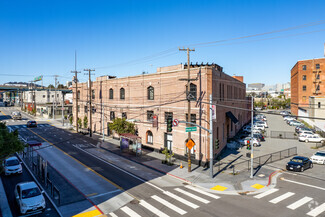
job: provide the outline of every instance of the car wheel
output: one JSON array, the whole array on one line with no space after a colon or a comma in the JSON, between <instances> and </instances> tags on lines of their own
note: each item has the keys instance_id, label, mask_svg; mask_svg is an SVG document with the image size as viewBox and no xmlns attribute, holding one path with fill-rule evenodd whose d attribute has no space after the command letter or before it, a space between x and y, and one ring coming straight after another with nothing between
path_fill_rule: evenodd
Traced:
<instances>
[{"instance_id":1,"label":"car wheel","mask_svg":"<svg viewBox=\"0 0 325 217\"><path fill-rule=\"evenodd\" d=\"M304 170L304 168L302 166L300 171L303 172Z\"/></svg>"},{"instance_id":2,"label":"car wheel","mask_svg":"<svg viewBox=\"0 0 325 217\"><path fill-rule=\"evenodd\" d=\"M313 168L313 163L311 163L309 168Z\"/></svg>"},{"instance_id":3,"label":"car wheel","mask_svg":"<svg viewBox=\"0 0 325 217\"><path fill-rule=\"evenodd\" d=\"M310 140L306 139L305 142L308 143L309 141Z\"/></svg>"}]
</instances>

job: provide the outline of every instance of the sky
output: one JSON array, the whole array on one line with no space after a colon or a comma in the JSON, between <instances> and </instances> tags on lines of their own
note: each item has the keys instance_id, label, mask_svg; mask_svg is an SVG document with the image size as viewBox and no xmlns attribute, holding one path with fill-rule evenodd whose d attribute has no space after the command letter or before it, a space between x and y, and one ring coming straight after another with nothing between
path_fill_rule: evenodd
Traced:
<instances>
[{"instance_id":1,"label":"sky","mask_svg":"<svg viewBox=\"0 0 325 217\"><path fill-rule=\"evenodd\" d=\"M73 79L71 71L75 70L75 52L77 57L76 70L82 72L78 75L80 83L88 80L83 69L95 69L93 78L104 75L113 75L119 77L138 75L144 72L155 73L157 68L187 62L186 52L178 51L178 47L196 49L191 54L191 63L215 63L223 67L226 74L233 75L243 75L245 83L264 83L268 85L290 82L290 70L298 60L324 57L325 27L325 1L321 0L221 0L102 0L52 0L0 0L0 83L15 81L30 81L43 74L44 85L54 84L54 75L59 75L58 79L61 84ZM234 40L229 39L275 31L288 28L290 30ZM320 25L306 25L302 28L293 29L289 28L312 23Z\"/></svg>"}]
</instances>

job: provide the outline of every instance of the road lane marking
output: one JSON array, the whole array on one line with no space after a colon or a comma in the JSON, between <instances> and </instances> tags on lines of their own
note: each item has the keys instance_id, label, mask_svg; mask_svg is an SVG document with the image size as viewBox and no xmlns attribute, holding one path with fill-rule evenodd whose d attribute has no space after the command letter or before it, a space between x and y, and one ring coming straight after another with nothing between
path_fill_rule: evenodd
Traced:
<instances>
[{"instance_id":1,"label":"road lane marking","mask_svg":"<svg viewBox=\"0 0 325 217\"><path fill-rule=\"evenodd\" d=\"M322 190L325 190L325 188L320 187L308 184L295 181L289 180L284 178L280 178L280 180L293 183L301 185L310 187Z\"/></svg>"},{"instance_id":2,"label":"road lane marking","mask_svg":"<svg viewBox=\"0 0 325 217\"><path fill-rule=\"evenodd\" d=\"M287 206L287 208L294 210L299 207L311 201L313 198L309 197L305 197L299 200L294 203L291 203L293 204Z\"/></svg>"},{"instance_id":3,"label":"road lane marking","mask_svg":"<svg viewBox=\"0 0 325 217\"><path fill-rule=\"evenodd\" d=\"M253 197L259 199L260 199L273 193L277 192L279 189L274 188L272 189L271 189L267 191L262 193L255 196Z\"/></svg>"},{"instance_id":4,"label":"road lane marking","mask_svg":"<svg viewBox=\"0 0 325 217\"><path fill-rule=\"evenodd\" d=\"M153 206L143 200L140 200L140 205L144 207L156 215L160 217L169 217L168 215L162 212Z\"/></svg>"},{"instance_id":5,"label":"road lane marking","mask_svg":"<svg viewBox=\"0 0 325 217\"><path fill-rule=\"evenodd\" d=\"M325 211L325 203L323 203L323 204L319 206L307 213L307 215L314 217L318 216L320 214Z\"/></svg>"},{"instance_id":6,"label":"road lane marking","mask_svg":"<svg viewBox=\"0 0 325 217\"><path fill-rule=\"evenodd\" d=\"M88 197L93 198L100 197L106 195L112 194L117 192L121 192L121 190L119 189L115 190L112 191L99 194L93 193L95 194L88 196L87 194Z\"/></svg>"},{"instance_id":7,"label":"road lane marking","mask_svg":"<svg viewBox=\"0 0 325 217\"><path fill-rule=\"evenodd\" d=\"M210 197L215 199L219 199L220 197L216 195L203 191L190 185L186 185L185 187L192 190L202 194Z\"/></svg>"},{"instance_id":8,"label":"road lane marking","mask_svg":"<svg viewBox=\"0 0 325 217\"><path fill-rule=\"evenodd\" d=\"M155 195L152 195L154 196L150 196L154 199L167 207L173 210L181 215L183 215L187 213L187 212L171 203L167 201L162 198L159 197Z\"/></svg>"},{"instance_id":9,"label":"road lane marking","mask_svg":"<svg viewBox=\"0 0 325 217\"><path fill-rule=\"evenodd\" d=\"M274 204L275 204L290 197L294 195L296 193L290 192L288 192L284 194L269 201L270 202Z\"/></svg>"},{"instance_id":10,"label":"road lane marking","mask_svg":"<svg viewBox=\"0 0 325 217\"><path fill-rule=\"evenodd\" d=\"M111 213L108 214L113 217L118 217L118 216L111 212Z\"/></svg>"},{"instance_id":11,"label":"road lane marking","mask_svg":"<svg viewBox=\"0 0 325 217\"><path fill-rule=\"evenodd\" d=\"M176 200L177 200L182 203L186 205L195 209L199 208L199 206L195 204L190 202L190 201L184 199L170 192L166 191L162 192L167 195Z\"/></svg>"},{"instance_id":12,"label":"road lane marking","mask_svg":"<svg viewBox=\"0 0 325 217\"><path fill-rule=\"evenodd\" d=\"M132 217L142 217L128 207L126 206L124 207L122 207L121 210L129 216Z\"/></svg>"},{"instance_id":13,"label":"road lane marking","mask_svg":"<svg viewBox=\"0 0 325 217\"><path fill-rule=\"evenodd\" d=\"M209 201L205 199L195 195L191 193L190 193L178 188L175 188L175 190L188 196L201 202L206 204L210 202L211 201Z\"/></svg>"}]
</instances>

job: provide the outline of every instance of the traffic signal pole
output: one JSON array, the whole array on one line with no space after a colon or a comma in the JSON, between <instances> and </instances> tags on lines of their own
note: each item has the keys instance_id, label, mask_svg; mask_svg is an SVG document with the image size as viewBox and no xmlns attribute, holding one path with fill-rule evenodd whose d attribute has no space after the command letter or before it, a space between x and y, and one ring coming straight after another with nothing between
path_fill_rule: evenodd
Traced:
<instances>
[{"instance_id":1,"label":"traffic signal pole","mask_svg":"<svg viewBox=\"0 0 325 217\"><path fill-rule=\"evenodd\" d=\"M213 120L212 113L213 115L212 102L212 94L210 94L210 177L213 178Z\"/></svg>"},{"instance_id":2,"label":"traffic signal pole","mask_svg":"<svg viewBox=\"0 0 325 217\"><path fill-rule=\"evenodd\" d=\"M250 139L251 143L250 141L251 151L251 171L250 178L253 178L253 152L254 146L252 142L254 141L252 141L253 139L253 111L254 109L253 104L254 98L252 95L251 100L251 141Z\"/></svg>"}]
</instances>

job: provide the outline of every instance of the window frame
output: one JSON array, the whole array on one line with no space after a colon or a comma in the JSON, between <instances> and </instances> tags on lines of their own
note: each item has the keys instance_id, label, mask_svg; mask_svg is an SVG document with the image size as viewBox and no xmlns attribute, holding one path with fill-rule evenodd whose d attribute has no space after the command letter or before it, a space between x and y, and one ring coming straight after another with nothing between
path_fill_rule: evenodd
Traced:
<instances>
[{"instance_id":1,"label":"window frame","mask_svg":"<svg viewBox=\"0 0 325 217\"><path fill-rule=\"evenodd\" d=\"M110 119L112 122L115 118L115 112L114 111L110 111Z\"/></svg>"},{"instance_id":2,"label":"window frame","mask_svg":"<svg viewBox=\"0 0 325 217\"><path fill-rule=\"evenodd\" d=\"M197 99L197 85L193 83L190 83L189 90L189 94L190 94L194 97L189 100L191 101L196 101Z\"/></svg>"},{"instance_id":3,"label":"window frame","mask_svg":"<svg viewBox=\"0 0 325 217\"><path fill-rule=\"evenodd\" d=\"M150 110L147 110L147 121L149 122L153 122L154 111Z\"/></svg>"},{"instance_id":4,"label":"window frame","mask_svg":"<svg viewBox=\"0 0 325 217\"><path fill-rule=\"evenodd\" d=\"M125 90L122 86L122 88L120 88L120 100L125 100Z\"/></svg>"},{"instance_id":5,"label":"window frame","mask_svg":"<svg viewBox=\"0 0 325 217\"><path fill-rule=\"evenodd\" d=\"M316 65L315 63L315 68L318 69L320 69L320 64L318 62Z\"/></svg>"},{"instance_id":6,"label":"window frame","mask_svg":"<svg viewBox=\"0 0 325 217\"><path fill-rule=\"evenodd\" d=\"M113 88L110 88L109 91L109 98L110 100L114 99L114 92Z\"/></svg>"},{"instance_id":7,"label":"window frame","mask_svg":"<svg viewBox=\"0 0 325 217\"><path fill-rule=\"evenodd\" d=\"M121 116L122 118L123 120L123 118L127 119L127 113L126 112L122 112ZM125 115L124 116L124 114L125 114Z\"/></svg>"},{"instance_id":8,"label":"window frame","mask_svg":"<svg viewBox=\"0 0 325 217\"><path fill-rule=\"evenodd\" d=\"M307 66L306 65L302 65L302 70L306 71L307 70Z\"/></svg>"},{"instance_id":9,"label":"window frame","mask_svg":"<svg viewBox=\"0 0 325 217\"><path fill-rule=\"evenodd\" d=\"M306 80L306 75L302 75L302 80Z\"/></svg>"},{"instance_id":10,"label":"window frame","mask_svg":"<svg viewBox=\"0 0 325 217\"><path fill-rule=\"evenodd\" d=\"M302 86L302 91L307 91L307 86L305 85Z\"/></svg>"},{"instance_id":11,"label":"window frame","mask_svg":"<svg viewBox=\"0 0 325 217\"><path fill-rule=\"evenodd\" d=\"M153 86L149 86L147 89L147 99L150 100L154 100L154 87Z\"/></svg>"},{"instance_id":12,"label":"window frame","mask_svg":"<svg viewBox=\"0 0 325 217\"><path fill-rule=\"evenodd\" d=\"M149 129L146 133L146 143L149 144L153 144L153 134Z\"/></svg>"},{"instance_id":13,"label":"window frame","mask_svg":"<svg viewBox=\"0 0 325 217\"><path fill-rule=\"evenodd\" d=\"M91 90L91 97L93 98L90 98L94 100L95 98L95 90Z\"/></svg>"}]
</instances>

